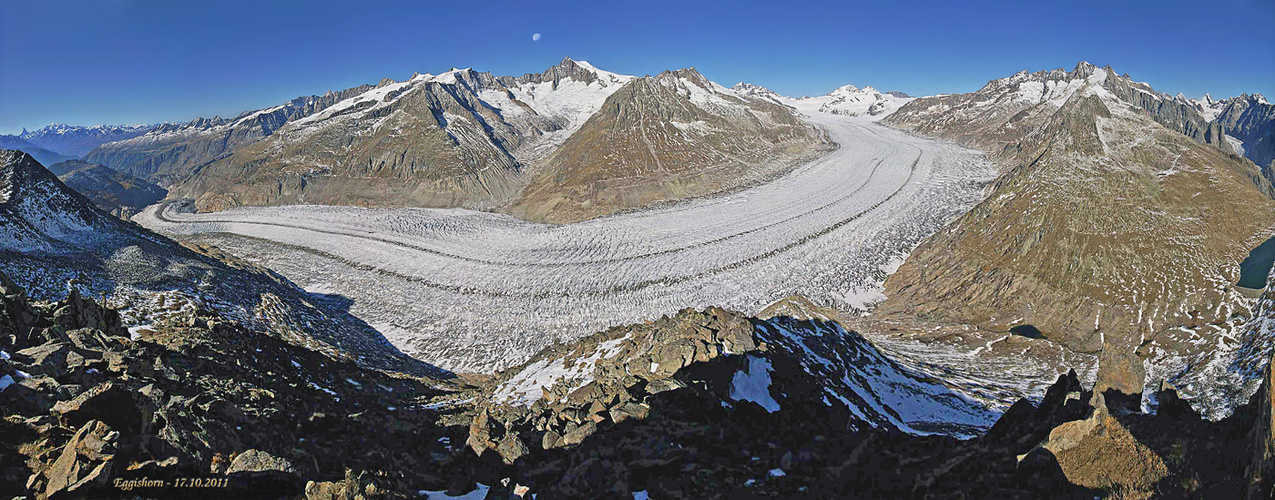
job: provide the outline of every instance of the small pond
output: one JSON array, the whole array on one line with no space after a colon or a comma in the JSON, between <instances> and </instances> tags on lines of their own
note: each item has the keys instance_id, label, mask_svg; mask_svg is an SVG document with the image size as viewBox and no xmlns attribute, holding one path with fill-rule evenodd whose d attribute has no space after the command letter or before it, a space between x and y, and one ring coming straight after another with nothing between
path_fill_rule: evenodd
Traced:
<instances>
[{"instance_id":1,"label":"small pond","mask_svg":"<svg viewBox=\"0 0 1275 500\"><path fill-rule=\"evenodd\" d=\"M1255 289L1261 289L1265 287L1269 273L1275 260L1275 237L1272 237L1251 251L1246 259L1240 263L1241 276L1237 286Z\"/></svg>"}]
</instances>

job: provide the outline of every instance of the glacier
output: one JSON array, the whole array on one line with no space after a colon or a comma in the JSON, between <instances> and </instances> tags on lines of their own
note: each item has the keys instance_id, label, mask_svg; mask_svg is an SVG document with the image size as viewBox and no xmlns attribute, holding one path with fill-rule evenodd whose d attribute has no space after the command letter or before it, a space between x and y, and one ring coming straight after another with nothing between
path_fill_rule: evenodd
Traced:
<instances>
[{"instance_id":1,"label":"glacier","mask_svg":"<svg viewBox=\"0 0 1275 500\"><path fill-rule=\"evenodd\" d=\"M839 149L772 182L740 191L657 206L568 225L534 224L505 215L461 209L369 208L305 205L235 209L213 213L193 213L180 202L152 206L134 218L146 228L199 243L212 244L284 275L318 297L339 294L350 301L350 312L382 332L396 347L420 359L454 371L490 372L520 363L541 348L613 326L651 320L687 307L700 308L715 305L752 313L781 298L798 293L822 305L845 311L860 310L862 291L878 287L891 263L910 252L921 240L977 203L997 170L981 153L949 143L915 137L874 123L880 117L855 117L812 112L805 118L826 130Z\"/></svg>"}]
</instances>

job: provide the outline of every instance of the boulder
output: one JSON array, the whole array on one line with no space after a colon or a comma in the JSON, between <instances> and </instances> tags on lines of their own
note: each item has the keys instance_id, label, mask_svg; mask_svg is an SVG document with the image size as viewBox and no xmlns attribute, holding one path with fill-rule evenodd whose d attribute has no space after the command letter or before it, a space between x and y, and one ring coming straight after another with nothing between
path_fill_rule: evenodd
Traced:
<instances>
[{"instance_id":1,"label":"boulder","mask_svg":"<svg viewBox=\"0 0 1275 500\"><path fill-rule=\"evenodd\" d=\"M127 390L111 381L107 381L79 394L70 400L57 402L51 410L63 422L72 427L77 426L92 420L100 420L120 430L138 430L141 426L141 416L134 404L133 399Z\"/></svg>"},{"instance_id":2,"label":"boulder","mask_svg":"<svg viewBox=\"0 0 1275 500\"><path fill-rule=\"evenodd\" d=\"M619 423L630 418L645 419L648 414L650 408L647 404L630 401L626 401L617 405L609 411L610 418L614 423Z\"/></svg>"},{"instance_id":3,"label":"boulder","mask_svg":"<svg viewBox=\"0 0 1275 500\"><path fill-rule=\"evenodd\" d=\"M72 349L71 344L64 342L51 342L18 351L18 354L29 359L27 363L33 371L55 377L60 375L67 370L67 358Z\"/></svg>"},{"instance_id":4,"label":"boulder","mask_svg":"<svg viewBox=\"0 0 1275 500\"><path fill-rule=\"evenodd\" d=\"M559 433L553 430L547 430L542 438L542 449L547 450L555 448L563 445L563 438Z\"/></svg>"},{"instance_id":5,"label":"boulder","mask_svg":"<svg viewBox=\"0 0 1275 500\"><path fill-rule=\"evenodd\" d=\"M586 438L597 431L597 424L590 420L578 426L572 424L568 424L567 429L563 437L563 445L571 445L580 444Z\"/></svg>"},{"instance_id":6,"label":"boulder","mask_svg":"<svg viewBox=\"0 0 1275 500\"><path fill-rule=\"evenodd\" d=\"M1120 422L1110 415L1101 393L1094 392L1091 401L1094 411L1088 418L1065 422L1051 430L1047 439L1040 447L1052 453L1070 482L1089 488L1112 489L1141 494L1149 494L1154 492L1155 485L1170 472L1161 458L1136 439Z\"/></svg>"},{"instance_id":7,"label":"boulder","mask_svg":"<svg viewBox=\"0 0 1275 500\"><path fill-rule=\"evenodd\" d=\"M60 457L43 473L47 480L44 490L46 498L64 491L72 492L90 484L105 484L111 474L112 463L119 434L101 421L93 420L83 425L65 446Z\"/></svg>"},{"instance_id":8,"label":"boulder","mask_svg":"<svg viewBox=\"0 0 1275 500\"><path fill-rule=\"evenodd\" d=\"M517 460L528 453L528 449L524 443L513 433L508 433L497 442L496 450L506 464L512 464Z\"/></svg>"},{"instance_id":9,"label":"boulder","mask_svg":"<svg viewBox=\"0 0 1275 500\"><path fill-rule=\"evenodd\" d=\"M239 472L257 472L276 471L290 473L297 473L295 466L287 460L256 449L250 449L237 455L232 461L225 474L233 474Z\"/></svg>"}]
</instances>

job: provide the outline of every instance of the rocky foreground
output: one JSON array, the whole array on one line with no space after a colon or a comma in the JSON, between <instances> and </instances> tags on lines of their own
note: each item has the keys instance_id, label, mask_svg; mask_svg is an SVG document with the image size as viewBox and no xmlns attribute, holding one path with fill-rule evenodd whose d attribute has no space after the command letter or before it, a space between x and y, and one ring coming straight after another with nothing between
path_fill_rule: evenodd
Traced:
<instances>
[{"instance_id":1,"label":"rocky foreground","mask_svg":"<svg viewBox=\"0 0 1275 500\"><path fill-rule=\"evenodd\" d=\"M1262 390L1230 417L1214 423L1199 418L1169 387L1158 393L1155 415L1139 413L1137 401L1085 391L1073 373L1062 376L1039 402L1019 401L973 439L960 440L941 429L911 430L906 409L872 404L889 387L921 387L924 381L884 383L861 378L888 371L861 336L818 321L756 320L726 310L685 311L669 319L602 332L572 345L552 347L523 365L486 380L416 378L367 369L251 331L199 310L130 336L116 313L74 293L59 302L33 302L7 278L0 278L0 495L28 498L414 498L472 494L469 498L629 498L641 491L653 498L1070 498L1114 497L1265 498L1272 492L1272 403L1269 372ZM579 360L587 353L595 361L571 379L558 375L539 388L517 383L530 365ZM847 361L812 371L815 359ZM832 373L848 382L829 393ZM824 339L858 349L834 352Z\"/></svg>"}]
</instances>

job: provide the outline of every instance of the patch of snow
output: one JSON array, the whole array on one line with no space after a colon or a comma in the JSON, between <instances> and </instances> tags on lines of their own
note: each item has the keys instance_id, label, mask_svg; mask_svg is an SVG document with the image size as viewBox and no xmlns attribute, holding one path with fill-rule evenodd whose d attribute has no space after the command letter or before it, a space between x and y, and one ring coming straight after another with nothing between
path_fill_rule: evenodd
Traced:
<instances>
[{"instance_id":1,"label":"patch of snow","mask_svg":"<svg viewBox=\"0 0 1275 500\"><path fill-rule=\"evenodd\" d=\"M758 404L771 413L780 410L780 406L770 393L771 378L770 373L774 371L771 362L766 358L750 355L746 356L748 364L745 369L739 370L733 376L729 398L734 401L750 401Z\"/></svg>"},{"instance_id":2,"label":"patch of snow","mask_svg":"<svg viewBox=\"0 0 1275 500\"><path fill-rule=\"evenodd\" d=\"M1229 135L1224 135L1224 138L1229 145L1230 145L1237 155L1244 156L1246 150L1243 141Z\"/></svg>"},{"instance_id":3,"label":"patch of snow","mask_svg":"<svg viewBox=\"0 0 1275 500\"><path fill-rule=\"evenodd\" d=\"M446 490L435 491L421 490L417 492L418 496L423 496L429 500L481 500L487 498L487 494L490 487L481 483L476 483L476 488L471 492L456 496L448 495Z\"/></svg>"}]
</instances>

